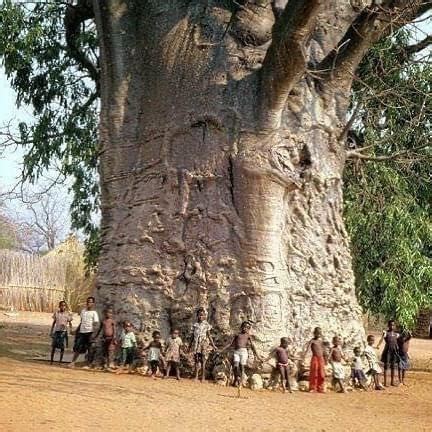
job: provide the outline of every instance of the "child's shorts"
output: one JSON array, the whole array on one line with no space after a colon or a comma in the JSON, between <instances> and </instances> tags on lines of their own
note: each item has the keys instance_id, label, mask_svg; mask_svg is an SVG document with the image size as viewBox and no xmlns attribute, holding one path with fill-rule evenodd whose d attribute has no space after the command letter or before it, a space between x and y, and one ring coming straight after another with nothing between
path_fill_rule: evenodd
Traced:
<instances>
[{"instance_id":1,"label":"child's shorts","mask_svg":"<svg viewBox=\"0 0 432 432\"><path fill-rule=\"evenodd\" d=\"M399 364L399 369L403 370L407 370L410 368L410 364L409 359L407 355L400 355Z\"/></svg>"},{"instance_id":2,"label":"child's shorts","mask_svg":"<svg viewBox=\"0 0 432 432\"><path fill-rule=\"evenodd\" d=\"M67 331L56 331L53 336L52 344L52 348L57 349L64 350L65 348L65 343L67 346Z\"/></svg>"},{"instance_id":3,"label":"child's shorts","mask_svg":"<svg viewBox=\"0 0 432 432\"><path fill-rule=\"evenodd\" d=\"M241 348L234 351L233 358L234 363L238 363L244 366L247 364L248 358L248 350L245 348Z\"/></svg>"},{"instance_id":4,"label":"child's shorts","mask_svg":"<svg viewBox=\"0 0 432 432\"><path fill-rule=\"evenodd\" d=\"M364 371L359 369L352 369L351 377L354 381L356 379L360 382L366 381L366 377Z\"/></svg>"}]
</instances>

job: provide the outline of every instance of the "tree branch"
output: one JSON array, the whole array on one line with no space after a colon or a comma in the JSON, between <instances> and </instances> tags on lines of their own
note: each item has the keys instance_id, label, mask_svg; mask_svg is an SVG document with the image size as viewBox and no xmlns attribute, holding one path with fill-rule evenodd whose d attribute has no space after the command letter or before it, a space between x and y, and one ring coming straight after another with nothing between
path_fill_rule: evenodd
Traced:
<instances>
[{"instance_id":1,"label":"tree branch","mask_svg":"<svg viewBox=\"0 0 432 432\"><path fill-rule=\"evenodd\" d=\"M68 51L72 58L77 62L80 69L88 71L91 77L98 86L99 76L98 68L83 51L79 48L79 38L81 31L81 24L87 20L94 18L94 13L91 0L78 0L77 5L68 5L65 12L64 23L66 35L66 42Z\"/></svg>"},{"instance_id":2,"label":"tree branch","mask_svg":"<svg viewBox=\"0 0 432 432\"><path fill-rule=\"evenodd\" d=\"M432 43L432 35L428 35L427 37L415 44L406 47L405 51L408 56L410 56L415 54L425 49L431 45Z\"/></svg>"},{"instance_id":3,"label":"tree branch","mask_svg":"<svg viewBox=\"0 0 432 432\"><path fill-rule=\"evenodd\" d=\"M430 146L430 142L417 147L397 152L391 155L385 156L372 156L361 153L363 151L371 147L369 146L346 152L346 159L358 159L370 161L375 161L379 162L384 161L394 160ZM429 157L428 155L424 155L425 157Z\"/></svg>"},{"instance_id":4,"label":"tree branch","mask_svg":"<svg viewBox=\"0 0 432 432\"><path fill-rule=\"evenodd\" d=\"M352 75L355 71L366 53L372 44L388 33L403 26L432 8L432 4L430 1L426 2L416 0L408 5L406 1L401 0L383 2L382 6L373 5L364 9L357 17L351 25L339 43L337 47L328 54L318 66L316 72L321 74L322 79L333 81L346 77L351 81Z\"/></svg>"},{"instance_id":5,"label":"tree branch","mask_svg":"<svg viewBox=\"0 0 432 432\"><path fill-rule=\"evenodd\" d=\"M290 0L273 28L272 42L266 54L261 71L260 117L263 128L276 128L280 120L280 116L288 96L293 87L305 72L307 61L305 51L305 46L315 25L316 18L325 1L321 0Z\"/></svg>"}]
</instances>

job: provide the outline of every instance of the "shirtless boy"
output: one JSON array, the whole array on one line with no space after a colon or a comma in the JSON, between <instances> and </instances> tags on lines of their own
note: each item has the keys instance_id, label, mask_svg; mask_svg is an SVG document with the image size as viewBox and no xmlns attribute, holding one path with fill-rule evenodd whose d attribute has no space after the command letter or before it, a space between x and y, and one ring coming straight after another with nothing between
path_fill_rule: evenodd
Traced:
<instances>
[{"instance_id":1,"label":"shirtless boy","mask_svg":"<svg viewBox=\"0 0 432 432\"><path fill-rule=\"evenodd\" d=\"M267 361L270 357L274 356L276 359L276 366L280 374L281 378L282 390L285 393L287 390L290 394L292 392L289 380L289 372L290 374L289 365L289 356L288 352L289 340L285 337L280 338L280 346L273 350L268 358L263 361Z\"/></svg>"},{"instance_id":2,"label":"shirtless boy","mask_svg":"<svg viewBox=\"0 0 432 432\"><path fill-rule=\"evenodd\" d=\"M114 361L113 363L115 348L116 350L116 324L113 318L113 310L110 306L104 310L104 318L96 335L96 339L102 330L103 344L104 367L108 369L114 368Z\"/></svg>"},{"instance_id":3,"label":"shirtless boy","mask_svg":"<svg viewBox=\"0 0 432 432\"><path fill-rule=\"evenodd\" d=\"M233 361L234 377L234 385L239 386L241 385L245 367L247 365L248 357L248 348L250 347L254 354L257 359L259 359L259 355L257 353L254 345L251 338L250 333L251 326L249 322L247 320L241 324L240 333L235 336L230 345L227 346L223 351L231 347L234 347Z\"/></svg>"},{"instance_id":4,"label":"shirtless boy","mask_svg":"<svg viewBox=\"0 0 432 432\"><path fill-rule=\"evenodd\" d=\"M323 355L323 349L322 332L320 327L315 327L313 334L313 338L308 344L306 348L305 355L310 348L312 355L310 366L309 381L309 392L315 392L323 393L325 392L324 388L325 372L324 370L325 362Z\"/></svg>"}]
</instances>

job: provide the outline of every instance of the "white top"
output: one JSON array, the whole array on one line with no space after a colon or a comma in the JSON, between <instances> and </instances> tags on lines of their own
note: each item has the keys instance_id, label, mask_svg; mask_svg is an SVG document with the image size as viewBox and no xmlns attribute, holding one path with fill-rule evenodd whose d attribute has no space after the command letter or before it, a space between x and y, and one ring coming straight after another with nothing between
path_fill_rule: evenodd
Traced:
<instances>
[{"instance_id":1,"label":"white top","mask_svg":"<svg viewBox=\"0 0 432 432\"><path fill-rule=\"evenodd\" d=\"M356 370L361 370L363 369L363 365L362 360L360 356L354 356L353 363L353 368Z\"/></svg>"},{"instance_id":2,"label":"white top","mask_svg":"<svg viewBox=\"0 0 432 432\"><path fill-rule=\"evenodd\" d=\"M99 323L99 318L98 314L95 310L91 310L83 309L80 314L81 320L80 329L80 333L90 333L94 331L94 325Z\"/></svg>"},{"instance_id":3,"label":"white top","mask_svg":"<svg viewBox=\"0 0 432 432\"><path fill-rule=\"evenodd\" d=\"M121 348L130 348L136 346L136 341L135 334L131 331L129 332L123 332L121 338Z\"/></svg>"}]
</instances>

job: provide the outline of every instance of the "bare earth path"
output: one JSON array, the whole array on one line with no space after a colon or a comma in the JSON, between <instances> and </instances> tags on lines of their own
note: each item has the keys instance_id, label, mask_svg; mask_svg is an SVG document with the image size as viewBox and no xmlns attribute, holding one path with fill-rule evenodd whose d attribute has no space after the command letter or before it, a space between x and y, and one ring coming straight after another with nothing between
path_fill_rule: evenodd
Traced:
<instances>
[{"instance_id":1,"label":"bare earth path","mask_svg":"<svg viewBox=\"0 0 432 432\"><path fill-rule=\"evenodd\" d=\"M26 355L46 351L48 330L46 316L25 318L9 318L2 316L0 332L0 432L31 431L142 431L265 431L276 430L299 431L351 431L360 430L383 431L432 431L432 373L412 372L409 377L410 388L397 388L381 392L357 392L346 395L330 393L323 395L300 393L289 395L267 391L255 392L244 390L241 398L237 399L235 389L206 384L202 385L185 380L179 383L175 381L152 380L146 377L74 370L26 360ZM412 353L420 358L423 365L429 364L432 351L432 341L414 341Z\"/></svg>"}]
</instances>

